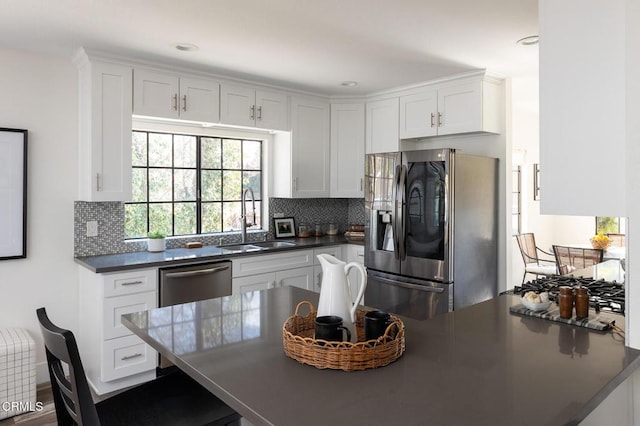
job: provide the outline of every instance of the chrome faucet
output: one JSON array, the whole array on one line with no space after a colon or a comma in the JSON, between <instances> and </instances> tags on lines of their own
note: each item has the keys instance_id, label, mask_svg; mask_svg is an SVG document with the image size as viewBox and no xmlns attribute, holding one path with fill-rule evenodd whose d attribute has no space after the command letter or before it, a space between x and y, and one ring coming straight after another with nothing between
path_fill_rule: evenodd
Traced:
<instances>
[{"instance_id":1,"label":"chrome faucet","mask_svg":"<svg viewBox=\"0 0 640 426\"><path fill-rule=\"evenodd\" d=\"M256 225L255 197L252 188L249 187L242 192L241 203L241 220L242 238L241 242L244 243L246 242L247 234L247 225L252 226ZM249 224L247 222L246 201L248 192L251 197L253 216L253 222Z\"/></svg>"}]
</instances>

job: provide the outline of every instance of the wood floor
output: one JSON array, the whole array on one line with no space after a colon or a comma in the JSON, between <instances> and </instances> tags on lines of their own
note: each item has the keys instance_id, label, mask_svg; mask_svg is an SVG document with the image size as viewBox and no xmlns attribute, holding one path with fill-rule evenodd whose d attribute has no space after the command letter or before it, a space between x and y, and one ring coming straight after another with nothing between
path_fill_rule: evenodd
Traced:
<instances>
[{"instance_id":1,"label":"wood floor","mask_svg":"<svg viewBox=\"0 0 640 426\"><path fill-rule=\"evenodd\" d=\"M0 426L20 425L21 426L56 426L57 424L50 385L48 383L37 386L37 392L36 401L44 404L43 410L38 412L31 412L22 414L6 419L0 420Z\"/></svg>"}]
</instances>

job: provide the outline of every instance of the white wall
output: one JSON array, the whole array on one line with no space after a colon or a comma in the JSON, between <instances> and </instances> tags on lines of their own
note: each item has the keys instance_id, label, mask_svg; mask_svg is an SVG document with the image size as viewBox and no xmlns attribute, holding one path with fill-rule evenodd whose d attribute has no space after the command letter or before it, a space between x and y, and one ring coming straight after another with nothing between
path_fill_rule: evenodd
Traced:
<instances>
[{"instance_id":1,"label":"white wall","mask_svg":"<svg viewBox=\"0 0 640 426\"><path fill-rule=\"evenodd\" d=\"M595 218L591 216L566 216L546 215L540 214L540 201L533 201L533 165L540 162L539 112L538 78L515 78L511 80L512 96L512 147L514 156L521 158L522 196L522 232L531 232L535 234L537 245L545 251L550 251L553 244L562 245L589 244L589 239L595 231ZM511 284L516 285L521 282L524 270L524 264L516 241L512 238L511 242L512 256L512 278ZM544 197L545 190L544 185L541 189L541 196ZM531 275L527 275L527 280L535 277ZM562 182L556 182L557 186Z\"/></svg>"},{"instance_id":2,"label":"white wall","mask_svg":"<svg viewBox=\"0 0 640 426\"><path fill-rule=\"evenodd\" d=\"M73 258L73 202L77 193L77 150L78 118L77 72L70 60L57 59L0 48L0 91L2 98L0 105L0 127L28 129L28 188L27 259L0 261L0 327L25 327L37 342L38 382L47 381L44 353L35 311L39 307L44 306L55 323L73 330L77 329L77 271Z\"/></svg>"}]
</instances>

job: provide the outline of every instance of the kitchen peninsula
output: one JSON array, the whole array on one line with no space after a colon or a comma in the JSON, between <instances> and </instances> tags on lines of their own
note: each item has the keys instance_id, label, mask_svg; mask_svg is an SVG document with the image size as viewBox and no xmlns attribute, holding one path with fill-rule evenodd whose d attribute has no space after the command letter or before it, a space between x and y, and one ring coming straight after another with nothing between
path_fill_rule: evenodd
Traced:
<instances>
[{"instance_id":1,"label":"kitchen peninsula","mask_svg":"<svg viewBox=\"0 0 640 426\"><path fill-rule=\"evenodd\" d=\"M511 314L508 307L519 302L518 297L506 295L425 321L404 319L406 330L406 352L399 360L383 368L354 372L323 370L300 364L284 355L282 347L282 324L294 311L299 301L308 300L317 305L317 294L294 287L285 287L133 313L122 316L122 323L254 424L357 425L397 424L408 425L506 425L577 424L640 365L640 351L624 346L624 340L614 335Z\"/></svg>"}]
</instances>

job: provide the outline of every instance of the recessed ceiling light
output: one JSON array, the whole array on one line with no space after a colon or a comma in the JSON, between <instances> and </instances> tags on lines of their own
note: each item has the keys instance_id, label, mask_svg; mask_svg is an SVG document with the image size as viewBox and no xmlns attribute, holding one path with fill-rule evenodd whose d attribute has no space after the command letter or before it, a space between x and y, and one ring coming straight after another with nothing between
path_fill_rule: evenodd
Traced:
<instances>
[{"instance_id":1,"label":"recessed ceiling light","mask_svg":"<svg viewBox=\"0 0 640 426\"><path fill-rule=\"evenodd\" d=\"M519 39L516 43L523 46L527 46L534 45L539 43L539 36L537 35L531 35L533 36L529 36Z\"/></svg>"},{"instance_id":2,"label":"recessed ceiling light","mask_svg":"<svg viewBox=\"0 0 640 426\"><path fill-rule=\"evenodd\" d=\"M358 85L358 82L354 81L344 81L340 84L343 86L348 87L354 87Z\"/></svg>"},{"instance_id":3,"label":"recessed ceiling light","mask_svg":"<svg viewBox=\"0 0 640 426\"><path fill-rule=\"evenodd\" d=\"M188 43L177 43L175 46L176 49L182 51L196 51L199 49L196 45Z\"/></svg>"}]
</instances>

